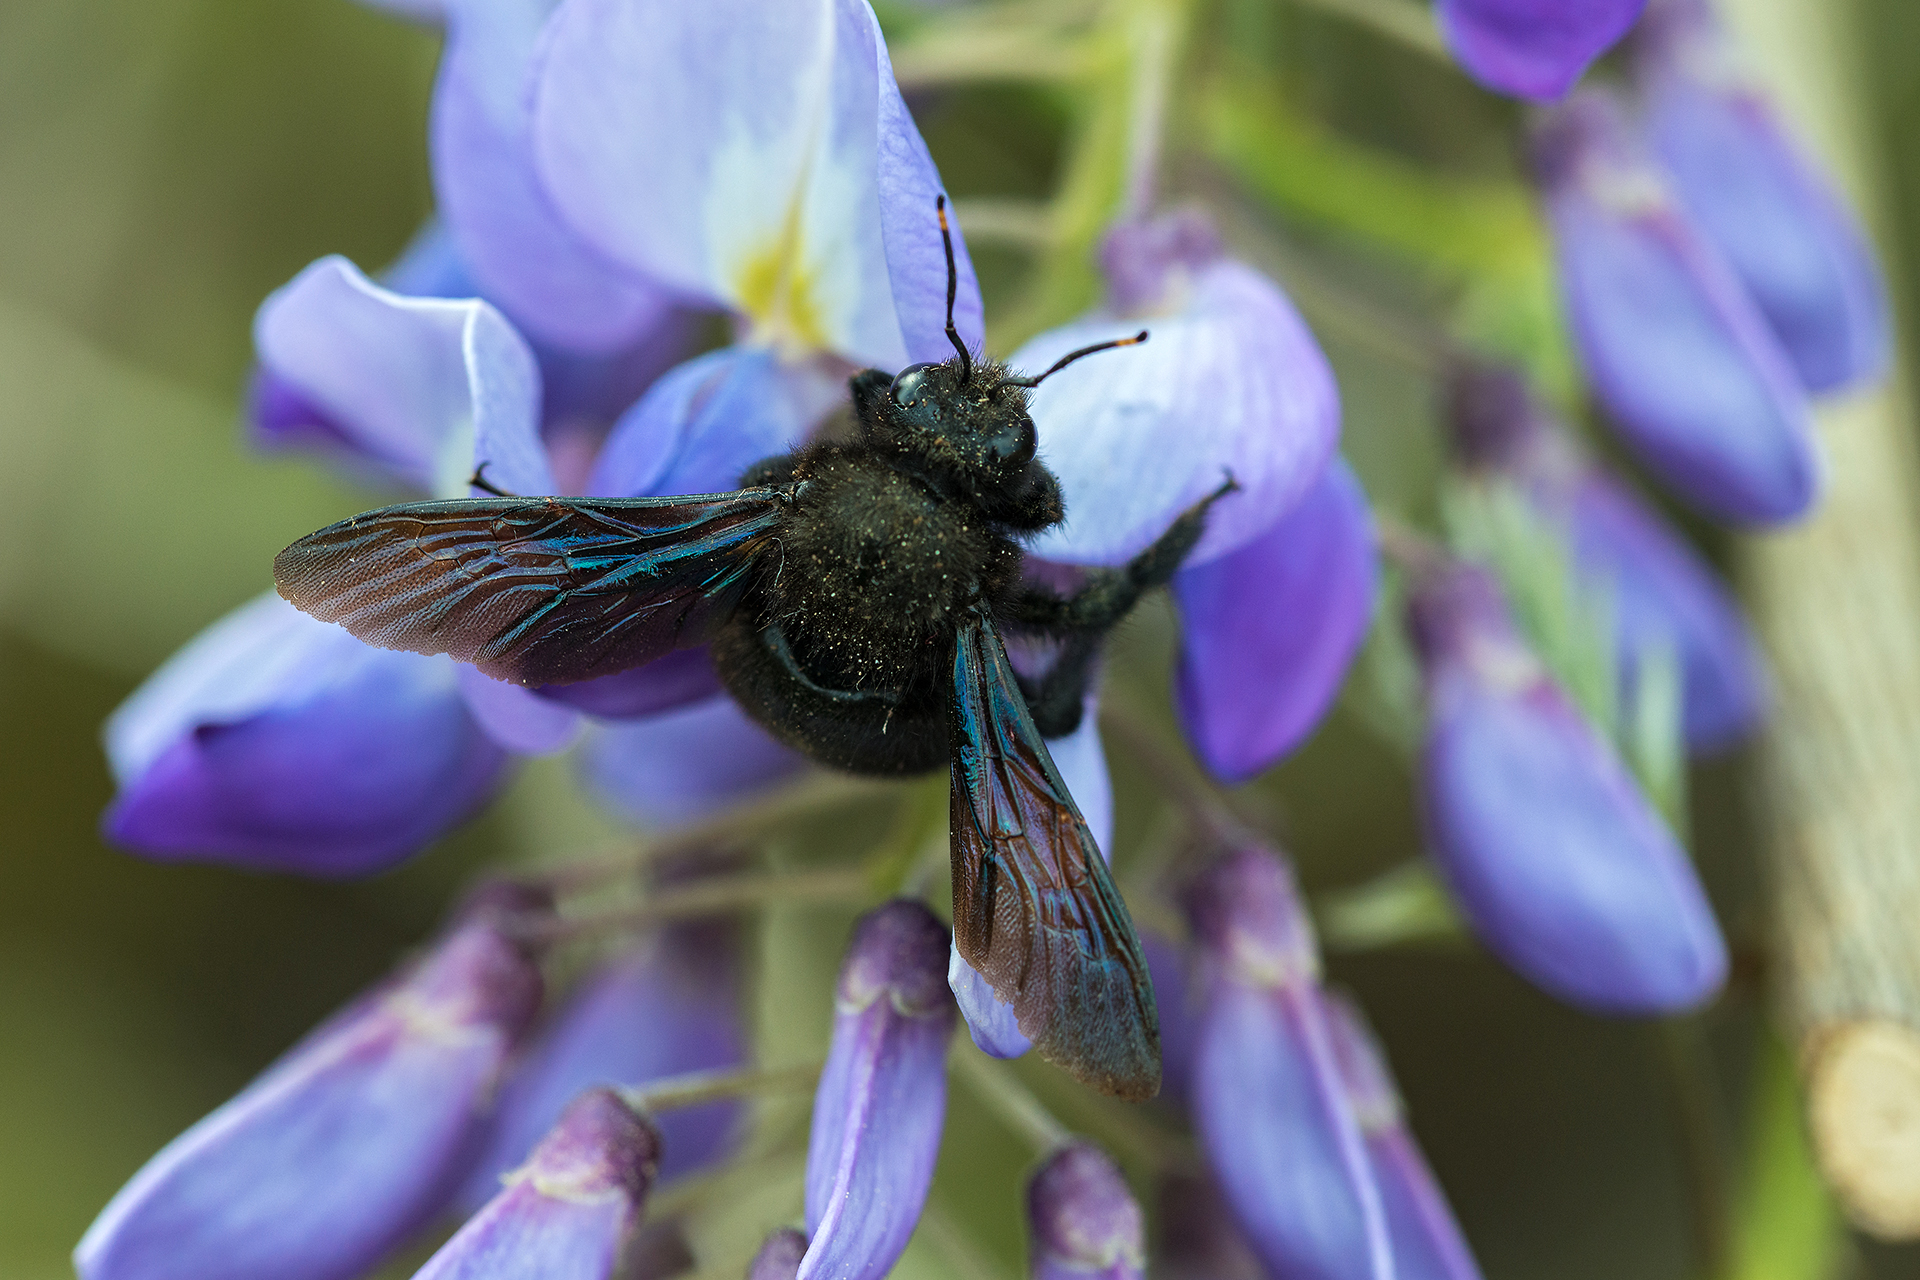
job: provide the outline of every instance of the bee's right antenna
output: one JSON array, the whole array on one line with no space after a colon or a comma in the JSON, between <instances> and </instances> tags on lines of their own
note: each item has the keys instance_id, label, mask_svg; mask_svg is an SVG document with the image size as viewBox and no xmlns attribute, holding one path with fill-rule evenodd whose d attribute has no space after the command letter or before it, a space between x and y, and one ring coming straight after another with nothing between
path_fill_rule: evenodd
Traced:
<instances>
[{"instance_id":1,"label":"bee's right antenna","mask_svg":"<svg viewBox=\"0 0 1920 1280\"><path fill-rule=\"evenodd\" d=\"M1010 378L1006 381L1011 385L1030 388L1035 387L1047 377L1085 356L1102 351L1132 346L1145 342L1150 334L1144 329L1135 335L1091 345L1071 351L1038 376L1027 378Z\"/></svg>"},{"instance_id":2,"label":"bee's right antenna","mask_svg":"<svg viewBox=\"0 0 1920 1280\"><path fill-rule=\"evenodd\" d=\"M957 273L956 260L946 210L946 201L944 194L937 195L936 208L943 240L947 270L946 299L946 334L958 354L961 364L961 384L970 383L972 372L971 354L958 333L954 319L954 313L957 291Z\"/></svg>"}]
</instances>

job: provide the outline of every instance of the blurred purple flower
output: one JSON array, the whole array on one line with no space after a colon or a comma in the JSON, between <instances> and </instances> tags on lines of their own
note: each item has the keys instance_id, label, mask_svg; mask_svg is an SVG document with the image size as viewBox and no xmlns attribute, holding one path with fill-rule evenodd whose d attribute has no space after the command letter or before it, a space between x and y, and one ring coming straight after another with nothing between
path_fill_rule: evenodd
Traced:
<instances>
[{"instance_id":1,"label":"blurred purple flower","mask_svg":"<svg viewBox=\"0 0 1920 1280\"><path fill-rule=\"evenodd\" d=\"M1480 1270L1427 1163L1405 1122L1404 1111L1380 1050L1358 1007L1340 993L1328 992L1324 1002L1335 1055L1347 1088L1350 1104L1360 1124L1382 1198L1394 1255L1396 1280L1481 1280Z\"/></svg>"},{"instance_id":2,"label":"blurred purple flower","mask_svg":"<svg viewBox=\"0 0 1920 1280\"><path fill-rule=\"evenodd\" d=\"M1017 369L1039 372L1072 349L1150 328L1151 340L1137 349L1077 364L1047 379L1033 394L1031 411L1039 433L1039 457L1060 477L1067 521L1035 537L1031 551L1046 560L1078 565L1118 565L1151 544L1181 512L1219 488L1230 473L1240 489L1216 503L1189 563L1195 567L1255 540L1304 498L1333 454L1339 433L1339 396L1330 368L1312 336L1280 289L1254 269L1224 256L1205 217L1189 212L1113 229L1102 252L1111 294L1106 308L1028 341L1008 362Z\"/></svg>"},{"instance_id":3,"label":"blurred purple flower","mask_svg":"<svg viewBox=\"0 0 1920 1280\"><path fill-rule=\"evenodd\" d=\"M1027 1199L1030 1234L1030 1275L1036 1280L1139 1280L1144 1274L1144 1218L1114 1162L1097 1147L1077 1141L1051 1154L1029 1181Z\"/></svg>"},{"instance_id":4,"label":"blurred purple flower","mask_svg":"<svg viewBox=\"0 0 1920 1280\"><path fill-rule=\"evenodd\" d=\"M491 911L472 912L417 963L336 1014L230 1101L166 1146L112 1199L75 1250L75 1266L85 1280L351 1280L438 1214L474 1152L491 1088L540 1003L542 978L532 959L502 934Z\"/></svg>"},{"instance_id":5,"label":"blurred purple flower","mask_svg":"<svg viewBox=\"0 0 1920 1280\"><path fill-rule=\"evenodd\" d=\"M1454 375L1450 418L1456 455L1469 469L1510 479L1544 519L1565 528L1582 578L1607 593L1614 620L1623 699L1631 697L1640 664L1656 649L1668 647L1680 663L1684 731L1689 749L1702 754L1730 747L1754 731L1764 718L1769 700L1765 661L1735 599L1696 551L1633 492L1588 459L1566 430L1535 402L1518 374L1494 366L1463 366Z\"/></svg>"},{"instance_id":6,"label":"blurred purple flower","mask_svg":"<svg viewBox=\"0 0 1920 1280\"><path fill-rule=\"evenodd\" d=\"M797 1273L805 1280L878 1280L889 1271L905 1247L922 1210L938 1152L945 1111L945 1058L957 1013L943 973L950 940L947 929L918 901L896 900L867 913L857 925L838 979L832 1044L816 1094L806 1171L805 1206L810 1243Z\"/></svg>"},{"instance_id":7,"label":"blurred purple flower","mask_svg":"<svg viewBox=\"0 0 1920 1280\"><path fill-rule=\"evenodd\" d=\"M1652 1015L1692 1008L1711 998L1724 979L1728 957L1716 921L1688 858L1620 761L1522 641L1492 578L1477 567L1451 565L1433 570L1413 587L1407 613L1425 677L1429 720L1422 752L1421 785L1429 841L1464 915L1487 946L1524 976L1563 1000L1597 1012Z\"/></svg>"},{"instance_id":8,"label":"blurred purple flower","mask_svg":"<svg viewBox=\"0 0 1920 1280\"><path fill-rule=\"evenodd\" d=\"M1337 455L1294 509L1252 541L1223 556L1180 572L1173 585L1184 626L1175 701L1188 739L1211 774L1228 783L1247 781L1302 744L1330 708L1371 622L1378 577L1377 556L1366 498L1351 470Z\"/></svg>"},{"instance_id":9,"label":"blurred purple flower","mask_svg":"<svg viewBox=\"0 0 1920 1280\"><path fill-rule=\"evenodd\" d=\"M693 820L795 775L807 765L803 757L770 736L727 695L718 695L655 715L593 728L583 743L577 764L593 796L618 816L640 825L666 825Z\"/></svg>"},{"instance_id":10,"label":"blurred purple flower","mask_svg":"<svg viewBox=\"0 0 1920 1280\"><path fill-rule=\"evenodd\" d=\"M1486 87L1516 97L1538 101L1558 99L1569 91L1591 63L1626 34L1648 0L1436 0L1435 14L1448 47L1468 73Z\"/></svg>"},{"instance_id":11,"label":"blurred purple flower","mask_svg":"<svg viewBox=\"0 0 1920 1280\"><path fill-rule=\"evenodd\" d=\"M1816 500L1821 467L1804 397L1790 361L1732 269L1664 190L1659 175L1639 152L1612 97L1585 90L1544 119L1536 132L1535 153L1557 251L1561 283L1573 333L1595 392L1628 446L1677 495L1712 517L1739 524L1776 524L1803 516Z\"/></svg>"},{"instance_id":12,"label":"blurred purple flower","mask_svg":"<svg viewBox=\"0 0 1920 1280\"><path fill-rule=\"evenodd\" d=\"M520 1169L508 1177L506 1186L448 1240L416 1274L416 1280L612 1280L636 1231L643 1203L655 1176L661 1150L661 1134L609 1089L592 1089L574 1100Z\"/></svg>"},{"instance_id":13,"label":"blurred purple flower","mask_svg":"<svg viewBox=\"0 0 1920 1280\"><path fill-rule=\"evenodd\" d=\"M1158 1014L1162 1060L1162 1086L1160 1098L1177 1105L1186 1105L1191 1089L1194 1051L1199 1038L1197 995L1190 980L1191 950L1185 943L1174 941L1155 929L1143 926L1138 929L1142 950L1148 964Z\"/></svg>"},{"instance_id":14,"label":"blurred purple flower","mask_svg":"<svg viewBox=\"0 0 1920 1280\"><path fill-rule=\"evenodd\" d=\"M1171 1170L1161 1174L1156 1190L1157 1224L1150 1270L1157 1280L1264 1280L1268 1273L1254 1255L1216 1183L1204 1170Z\"/></svg>"},{"instance_id":15,"label":"blurred purple flower","mask_svg":"<svg viewBox=\"0 0 1920 1280\"><path fill-rule=\"evenodd\" d=\"M795 1228L783 1227L770 1233L750 1265L747 1280L795 1280L799 1267L807 1248L807 1237Z\"/></svg>"},{"instance_id":16,"label":"blurred purple flower","mask_svg":"<svg viewBox=\"0 0 1920 1280\"><path fill-rule=\"evenodd\" d=\"M1308 1280L1391 1280L1394 1276L1381 1200L1338 1070L1318 988L1319 962L1311 927L1289 869L1275 852L1249 845L1218 853L1184 889L1185 904L1196 944L1198 1009L1190 1108L1209 1163L1253 1248L1271 1274Z\"/></svg>"},{"instance_id":17,"label":"blurred purple flower","mask_svg":"<svg viewBox=\"0 0 1920 1280\"><path fill-rule=\"evenodd\" d=\"M1695 223L1716 244L1763 313L1809 390L1826 392L1883 375L1890 357L1891 325L1883 282L1862 231L1819 172L1789 139L1763 89L1737 69L1738 53L1704 0L1664 0L1654 5L1635 42L1652 146Z\"/></svg>"}]
</instances>

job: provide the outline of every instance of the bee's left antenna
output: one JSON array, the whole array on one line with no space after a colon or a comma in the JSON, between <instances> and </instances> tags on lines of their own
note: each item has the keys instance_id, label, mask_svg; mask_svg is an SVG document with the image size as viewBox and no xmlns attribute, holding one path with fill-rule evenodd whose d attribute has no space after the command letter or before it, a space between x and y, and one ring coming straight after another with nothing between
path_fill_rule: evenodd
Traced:
<instances>
[{"instance_id":1,"label":"bee's left antenna","mask_svg":"<svg viewBox=\"0 0 1920 1280\"><path fill-rule=\"evenodd\" d=\"M945 332L958 354L961 364L961 381L964 385L971 380L972 364L970 352L958 333L954 318L957 289L957 272L956 259L946 211L946 201L943 193L937 196L936 209L943 241L947 271L946 294L946 319Z\"/></svg>"}]
</instances>

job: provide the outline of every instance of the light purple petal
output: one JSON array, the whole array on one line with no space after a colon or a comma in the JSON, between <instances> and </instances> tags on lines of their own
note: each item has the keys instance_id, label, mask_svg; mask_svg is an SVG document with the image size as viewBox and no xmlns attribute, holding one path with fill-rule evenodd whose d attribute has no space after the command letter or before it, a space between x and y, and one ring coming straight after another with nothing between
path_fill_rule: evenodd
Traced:
<instances>
[{"instance_id":1,"label":"light purple petal","mask_svg":"<svg viewBox=\"0 0 1920 1280\"><path fill-rule=\"evenodd\" d=\"M1657 176L1633 155L1612 100L1591 92L1573 99L1542 131L1540 148L1563 291L1570 322L1592 385L1621 436L1643 462L1683 499L1716 519L1745 524L1775 524L1804 515L1818 496L1820 465L1803 394L1787 357L1728 265L1659 188Z\"/></svg>"},{"instance_id":2,"label":"light purple petal","mask_svg":"<svg viewBox=\"0 0 1920 1280\"><path fill-rule=\"evenodd\" d=\"M488 799L501 779L506 757L480 730L457 690L454 664L445 659L373 649L268 593L217 623L162 666L107 722L105 744L120 790L103 823L108 838L162 860L202 860L327 876L361 875L382 869L428 843Z\"/></svg>"},{"instance_id":3,"label":"light purple petal","mask_svg":"<svg viewBox=\"0 0 1920 1280\"><path fill-rule=\"evenodd\" d=\"M437 217L430 217L418 229L398 257L378 273L377 284L398 294L414 297L457 299L477 297L479 290L446 224Z\"/></svg>"},{"instance_id":4,"label":"light purple petal","mask_svg":"<svg viewBox=\"0 0 1920 1280\"><path fill-rule=\"evenodd\" d=\"M1765 94L1755 85L1734 83L1724 69L1734 55L1704 10L1690 24L1677 14L1668 38L1649 50L1648 132L1674 188L1698 226L1726 258L1770 324L1809 390L1826 391L1883 375L1890 357L1891 325L1884 288L1862 230L1825 181L1785 133Z\"/></svg>"},{"instance_id":5,"label":"light purple petal","mask_svg":"<svg viewBox=\"0 0 1920 1280\"><path fill-rule=\"evenodd\" d=\"M744 1060L746 1045L738 1004L737 965L729 947L680 928L654 934L586 978L551 1023L535 1039L503 1090L485 1154L476 1164L458 1201L474 1207L498 1192L501 1176L520 1165L574 1097L592 1086L636 1085L679 1073L735 1066ZM704 1165L723 1150L739 1108L737 1103L722 1101L667 1112L654 1120L663 1140L660 1177L673 1177Z\"/></svg>"},{"instance_id":6,"label":"light purple petal","mask_svg":"<svg viewBox=\"0 0 1920 1280\"><path fill-rule=\"evenodd\" d=\"M1647 0L1436 0L1435 14L1449 48L1468 74L1487 87L1512 96L1539 101L1558 99L1570 89L1591 63L1628 32Z\"/></svg>"},{"instance_id":7,"label":"light purple petal","mask_svg":"<svg viewBox=\"0 0 1920 1280\"><path fill-rule=\"evenodd\" d=\"M1032 1042L1020 1029L1012 1006L1000 998L987 981L958 951L956 946L950 946L947 979L972 1040L981 1051L996 1059L1020 1058L1032 1049Z\"/></svg>"},{"instance_id":8,"label":"light purple petal","mask_svg":"<svg viewBox=\"0 0 1920 1280\"><path fill-rule=\"evenodd\" d=\"M529 137L529 69L540 31L553 5L551 0L448 0L449 34L434 94L431 130L436 196L441 213L480 290L536 338L571 351L605 353L629 348L669 317L673 302L666 291L590 250L559 219L534 175Z\"/></svg>"},{"instance_id":9,"label":"light purple petal","mask_svg":"<svg viewBox=\"0 0 1920 1280\"><path fill-rule=\"evenodd\" d=\"M642 1203L654 1178L661 1148L660 1135L611 1091L598 1088L576 1099L510 1183L443 1245L416 1274L416 1280L612 1280L638 1225Z\"/></svg>"},{"instance_id":10,"label":"light purple petal","mask_svg":"<svg viewBox=\"0 0 1920 1280\"><path fill-rule=\"evenodd\" d=\"M769 348L733 346L696 357L668 372L614 426L589 478L588 493L620 497L722 492L737 488L743 472L754 463L795 448L830 407L845 400L845 386L810 365L790 363Z\"/></svg>"},{"instance_id":11,"label":"light purple petal","mask_svg":"<svg viewBox=\"0 0 1920 1280\"><path fill-rule=\"evenodd\" d=\"M930 227L938 181L899 104L876 24L864 0L718 0L714 3L642 8L616 0L575 0L560 11L550 28L534 104L533 146L546 187L565 218L606 256L690 294L743 311L769 336L802 348L833 350L851 360L897 369L912 359L936 358L924 309L933 267L926 232L912 231L910 203L922 203ZM967 323L978 325L977 291L969 271L963 283ZM910 337L900 309L915 310ZM944 261L938 266L943 311Z\"/></svg>"},{"instance_id":12,"label":"light purple petal","mask_svg":"<svg viewBox=\"0 0 1920 1280\"><path fill-rule=\"evenodd\" d=\"M1301 744L1330 708L1371 621L1378 580L1377 556L1366 497L1346 462L1336 457L1306 497L1271 529L1229 554L1181 572L1173 583L1184 626L1175 695L1183 727L1198 756L1216 777L1235 784L1259 774Z\"/></svg>"},{"instance_id":13,"label":"light purple petal","mask_svg":"<svg viewBox=\"0 0 1920 1280\"><path fill-rule=\"evenodd\" d=\"M1033 554L1065 563L1118 565L1153 542L1183 510L1216 491L1230 474L1240 489L1216 503L1190 563L1199 564L1250 542L1301 499L1335 449L1339 430L1339 394L1324 356L1289 301L1271 281L1243 264L1222 258L1194 273L1177 312L1149 317L1097 313L1028 341L1009 361L1017 369L1036 374L1074 348L1150 329L1152 338L1140 347L1092 356L1047 379L1033 394L1031 411L1039 433L1039 458L1061 478L1067 520L1033 540Z\"/></svg>"},{"instance_id":14,"label":"light purple petal","mask_svg":"<svg viewBox=\"0 0 1920 1280\"><path fill-rule=\"evenodd\" d=\"M608 676L570 684L540 686L540 696L595 716L612 719L631 719L683 708L719 696L723 689L707 648L678 650L644 665Z\"/></svg>"},{"instance_id":15,"label":"light purple petal","mask_svg":"<svg viewBox=\"0 0 1920 1280\"><path fill-rule=\"evenodd\" d=\"M75 1251L76 1270L87 1280L352 1280L437 1213L476 1135L486 1090L540 1001L538 967L482 923L453 932L399 987L364 998L305 1041L245 1090L171 1143L141 1170L101 1213Z\"/></svg>"},{"instance_id":16,"label":"light purple petal","mask_svg":"<svg viewBox=\"0 0 1920 1280\"><path fill-rule=\"evenodd\" d=\"M956 1012L940 964L950 942L946 929L917 901L895 900L861 919L839 977L832 1042L816 1095L807 1161L806 1220L811 1242L797 1272L801 1280L880 1280L904 1251L924 1204L940 1143L945 1107L945 1058Z\"/></svg>"},{"instance_id":17,"label":"light purple petal","mask_svg":"<svg viewBox=\"0 0 1920 1280\"><path fill-rule=\"evenodd\" d=\"M1684 733L1690 750L1703 753L1726 749L1756 731L1765 716L1769 700L1765 661L1735 599L1697 552L1626 488L1597 470L1586 474L1572 495L1569 525L1581 573L1607 588L1618 634L1622 680L1630 691L1637 666L1651 648L1665 645L1681 664Z\"/></svg>"},{"instance_id":18,"label":"light purple petal","mask_svg":"<svg viewBox=\"0 0 1920 1280\"><path fill-rule=\"evenodd\" d=\"M690 820L791 777L805 765L800 756L768 735L724 695L649 718L600 728L588 738L580 761L584 776L598 798L618 815L640 824L662 824Z\"/></svg>"},{"instance_id":19,"label":"light purple petal","mask_svg":"<svg viewBox=\"0 0 1920 1280\"><path fill-rule=\"evenodd\" d=\"M268 298L255 317L255 342L263 370L317 412L357 452L404 484L443 496L463 495L476 459L489 463L489 479L514 493L551 493L552 481L535 443L542 385L532 353L507 321L485 302L405 297L375 285L343 257L322 258Z\"/></svg>"},{"instance_id":20,"label":"light purple petal","mask_svg":"<svg viewBox=\"0 0 1920 1280\"><path fill-rule=\"evenodd\" d=\"M1716 921L1688 858L1612 750L1524 649L1489 576L1479 570L1455 566L1418 584L1408 603L1427 680L1429 722L1422 752L1421 789L1429 841L1463 913L1483 943L1521 974L1563 1000L1600 1013L1654 1014L1693 1008L1711 998L1726 977L1727 955Z\"/></svg>"},{"instance_id":21,"label":"light purple petal","mask_svg":"<svg viewBox=\"0 0 1920 1280\"><path fill-rule=\"evenodd\" d=\"M531 689L491 678L470 665L460 664L457 670L460 691L479 726L501 747L521 755L547 755L563 751L575 741L584 725L575 708L547 699Z\"/></svg>"},{"instance_id":22,"label":"light purple petal","mask_svg":"<svg viewBox=\"0 0 1920 1280\"><path fill-rule=\"evenodd\" d=\"M1140 1280L1145 1271L1144 1218L1118 1168L1106 1154L1088 1143L1074 1142L1051 1155L1031 1177L1027 1197L1030 1232L1030 1275L1037 1280Z\"/></svg>"}]
</instances>

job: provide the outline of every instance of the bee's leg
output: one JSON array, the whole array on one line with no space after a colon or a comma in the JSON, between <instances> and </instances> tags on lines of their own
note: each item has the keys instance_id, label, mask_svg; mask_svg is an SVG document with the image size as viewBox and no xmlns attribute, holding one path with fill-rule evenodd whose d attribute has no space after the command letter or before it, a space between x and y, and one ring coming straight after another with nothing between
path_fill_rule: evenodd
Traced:
<instances>
[{"instance_id":1,"label":"bee's leg","mask_svg":"<svg viewBox=\"0 0 1920 1280\"><path fill-rule=\"evenodd\" d=\"M487 464L483 462L476 467L468 482L470 487L479 489L491 495L506 498L516 498L520 496L501 489L484 478L485 468Z\"/></svg>"},{"instance_id":2,"label":"bee's leg","mask_svg":"<svg viewBox=\"0 0 1920 1280\"><path fill-rule=\"evenodd\" d=\"M1086 696L1093 681L1101 637L1090 631L1069 636L1051 667L1040 677L1016 676L1036 726L1044 738L1058 738L1073 733L1079 726L1084 714Z\"/></svg>"},{"instance_id":3,"label":"bee's leg","mask_svg":"<svg viewBox=\"0 0 1920 1280\"><path fill-rule=\"evenodd\" d=\"M795 463L793 454L781 454L764 458L748 467L739 480L739 487L746 488L782 485L792 480Z\"/></svg>"}]
</instances>

